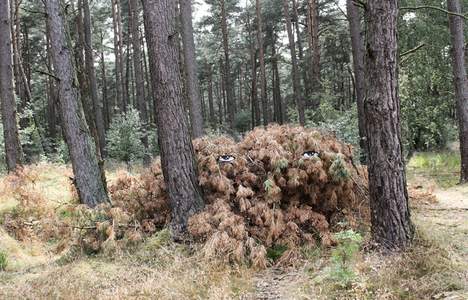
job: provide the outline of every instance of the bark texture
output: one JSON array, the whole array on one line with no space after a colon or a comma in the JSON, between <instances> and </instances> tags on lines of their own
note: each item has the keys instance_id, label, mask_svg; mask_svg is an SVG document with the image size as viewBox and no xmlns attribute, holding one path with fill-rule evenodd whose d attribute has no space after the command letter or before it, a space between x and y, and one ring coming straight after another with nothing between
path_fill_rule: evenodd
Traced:
<instances>
[{"instance_id":1,"label":"bark texture","mask_svg":"<svg viewBox=\"0 0 468 300\"><path fill-rule=\"evenodd\" d=\"M181 22L182 35L183 49L185 68L186 89L189 102L191 126L193 138L197 138L204 135L203 122L199 84L197 74L197 62L195 56L195 46L193 32L191 0L179 0L180 4Z\"/></svg>"},{"instance_id":2,"label":"bark texture","mask_svg":"<svg viewBox=\"0 0 468 300\"><path fill-rule=\"evenodd\" d=\"M2 115L3 129L5 149L6 161L8 172L16 170L17 167L21 166L21 159L22 155L21 146L19 139L17 122L16 105L14 94L12 56L12 43L9 2L8 0L0 1L0 96Z\"/></svg>"},{"instance_id":3,"label":"bark texture","mask_svg":"<svg viewBox=\"0 0 468 300\"><path fill-rule=\"evenodd\" d=\"M96 127L99 150L100 157L105 155L105 132L104 121L101 102L98 97L98 91L95 67L94 64L94 56L92 46L92 39L91 20L88 0L82 0L83 9L83 13L84 37L85 63L89 90L93 108L94 114L94 118Z\"/></svg>"},{"instance_id":4,"label":"bark texture","mask_svg":"<svg viewBox=\"0 0 468 300\"><path fill-rule=\"evenodd\" d=\"M175 0L143 0L144 16L152 85L157 105L156 118L158 130L159 143L161 150L161 160L163 172L172 210L172 229L173 235L177 240L185 235L188 218L203 208L203 201L198 181L194 152L184 109L181 85L181 78L179 68L176 23L176 11Z\"/></svg>"},{"instance_id":5,"label":"bark texture","mask_svg":"<svg viewBox=\"0 0 468 300\"><path fill-rule=\"evenodd\" d=\"M321 83L320 70L320 56L319 33L319 19L318 0L308 0L308 15L309 45L309 55L311 56L310 63L311 78L312 84L313 92L316 93L320 92ZM313 102L313 107L318 107L320 103L319 97L314 97L316 98Z\"/></svg>"},{"instance_id":6,"label":"bark texture","mask_svg":"<svg viewBox=\"0 0 468 300\"><path fill-rule=\"evenodd\" d=\"M305 122L304 101L300 92L300 84L299 80L298 67L294 37L291 19L289 11L289 0L283 0L283 10L285 19L288 38L289 44L289 48L291 57L292 65L292 69L291 73L293 88L293 97L296 102L298 112L299 120L300 125L304 126Z\"/></svg>"},{"instance_id":7,"label":"bark texture","mask_svg":"<svg viewBox=\"0 0 468 300\"><path fill-rule=\"evenodd\" d=\"M259 52L260 72L260 81L261 99L263 122L264 126L268 125L271 118L270 117L268 102L267 95L267 89L265 63L265 59L263 37L263 26L261 8L261 0L256 0L256 5L257 27L257 40Z\"/></svg>"},{"instance_id":8,"label":"bark texture","mask_svg":"<svg viewBox=\"0 0 468 300\"><path fill-rule=\"evenodd\" d=\"M224 66L223 70L224 76L224 83L226 92L227 110L228 122L231 130L235 129L234 128L235 108L235 100L233 94L233 82L231 78L231 69L229 47L228 29L227 18L226 5L225 0L220 0L221 10L221 25L223 45L224 57Z\"/></svg>"},{"instance_id":9,"label":"bark texture","mask_svg":"<svg viewBox=\"0 0 468 300\"><path fill-rule=\"evenodd\" d=\"M58 80L59 105L60 109L64 135L69 150L75 178L74 181L81 202L92 207L105 202L109 202L105 180L98 163L92 144L92 140L90 136L88 127L85 120L81 104L79 100L80 94L76 86L74 70L72 63L72 56L67 41L63 19L60 9L59 0L46 0L45 3L47 15L47 20L50 32L51 54L54 67L55 75Z\"/></svg>"},{"instance_id":10,"label":"bark texture","mask_svg":"<svg viewBox=\"0 0 468 300\"><path fill-rule=\"evenodd\" d=\"M414 229L410 219L404 162L402 156L401 132L400 127L400 103L398 93L398 79L397 30L398 0L381 1L377 0L369 0L367 4L366 14L368 35L366 65L367 98L365 104L366 128L368 140L369 158L369 186L371 213L372 233L374 239L381 247L391 250L404 248L409 245L412 238Z\"/></svg>"},{"instance_id":11,"label":"bark texture","mask_svg":"<svg viewBox=\"0 0 468 300\"><path fill-rule=\"evenodd\" d=\"M464 30L464 21L460 16L449 15L449 24L451 36L452 50L452 61L457 111L459 131L461 162L461 170L460 183L468 183L468 86L467 75L465 65L465 53ZM462 14L462 8L459 0L448 0L447 2L448 10L455 13Z\"/></svg>"},{"instance_id":12,"label":"bark texture","mask_svg":"<svg viewBox=\"0 0 468 300\"><path fill-rule=\"evenodd\" d=\"M143 68L141 60L142 60L139 28L138 23L138 12L139 12L137 0L129 0L129 9L130 23L132 38L133 57L134 79L136 91L136 105L140 114L140 118L144 128L148 129L148 114L145 95L145 82ZM141 140L145 149L144 164L149 165L151 161L149 154L149 148L148 135L145 133Z\"/></svg>"},{"instance_id":13,"label":"bark texture","mask_svg":"<svg viewBox=\"0 0 468 300\"><path fill-rule=\"evenodd\" d=\"M364 51L363 50L364 45L361 36L361 30L359 13L358 9L353 0L347 0L347 11L351 41L353 61L354 81L358 114L358 121L361 155L360 159L361 163L365 164L367 160L367 145L365 133L364 99L365 95Z\"/></svg>"}]
</instances>

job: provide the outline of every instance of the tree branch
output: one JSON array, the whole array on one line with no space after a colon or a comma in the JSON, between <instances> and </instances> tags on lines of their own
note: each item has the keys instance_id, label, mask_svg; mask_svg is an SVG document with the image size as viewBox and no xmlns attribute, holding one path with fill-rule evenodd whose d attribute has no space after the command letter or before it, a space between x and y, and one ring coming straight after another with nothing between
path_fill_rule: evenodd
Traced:
<instances>
[{"instance_id":1,"label":"tree branch","mask_svg":"<svg viewBox=\"0 0 468 300\"><path fill-rule=\"evenodd\" d=\"M431 9L446 13L447 14L461 17L466 20L468 20L468 17L462 14L456 13L457 12L452 12L442 8L435 6L416 6L410 7L400 7L400 10L414 10L427 9Z\"/></svg>"},{"instance_id":2,"label":"tree branch","mask_svg":"<svg viewBox=\"0 0 468 300\"><path fill-rule=\"evenodd\" d=\"M400 54L399 58L400 57L401 58L408 55L413 53L420 49L421 48L425 46L425 44L423 43L419 44L421 45L416 46L416 47L404 52L405 53Z\"/></svg>"},{"instance_id":3,"label":"tree branch","mask_svg":"<svg viewBox=\"0 0 468 300\"><path fill-rule=\"evenodd\" d=\"M37 69L34 70L34 71L43 75L46 75L51 77L58 81L60 81L60 78L59 78L53 74L49 73L49 72Z\"/></svg>"}]
</instances>

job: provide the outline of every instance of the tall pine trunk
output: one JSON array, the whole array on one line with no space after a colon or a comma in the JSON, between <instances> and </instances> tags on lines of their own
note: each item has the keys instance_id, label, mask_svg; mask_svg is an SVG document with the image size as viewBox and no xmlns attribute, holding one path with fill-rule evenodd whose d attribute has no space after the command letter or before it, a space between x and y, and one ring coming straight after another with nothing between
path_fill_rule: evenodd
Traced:
<instances>
[{"instance_id":1,"label":"tall pine trunk","mask_svg":"<svg viewBox=\"0 0 468 300\"><path fill-rule=\"evenodd\" d=\"M463 23L464 21L460 16L449 15L449 24L451 36L452 50L452 61L454 80L457 111L459 130L461 165L461 170L460 183L468 183L468 88L467 75L465 65L465 48ZM447 2L448 10L455 13L462 14L462 8L459 0L448 0Z\"/></svg>"},{"instance_id":2,"label":"tall pine trunk","mask_svg":"<svg viewBox=\"0 0 468 300\"><path fill-rule=\"evenodd\" d=\"M120 27L118 23L119 18L118 17L119 11L118 0L112 0L112 10L113 32L114 51L115 61L115 99L116 105L112 108L113 112L116 107L119 107L122 112L123 108L122 102L123 104L122 93L122 76L121 78L122 73L121 69L122 65L122 56L120 55L121 51L120 52L121 42L120 37L121 35L119 31Z\"/></svg>"},{"instance_id":3,"label":"tall pine trunk","mask_svg":"<svg viewBox=\"0 0 468 300\"><path fill-rule=\"evenodd\" d=\"M257 27L257 40L259 52L260 72L260 80L261 100L263 121L263 125L267 125L270 121L270 116L267 95L266 71L265 68L265 59L263 37L263 31L261 7L261 0L256 0L256 5Z\"/></svg>"},{"instance_id":4,"label":"tall pine trunk","mask_svg":"<svg viewBox=\"0 0 468 300\"><path fill-rule=\"evenodd\" d=\"M308 17L309 45L310 65L311 77L313 93L318 94L320 91L321 86L320 67L320 56L319 33L319 23L318 4L318 0L308 0ZM317 94L313 101L313 105L316 109L320 104L320 98Z\"/></svg>"},{"instance_id":5,"label":"tall pine trunk","mask_svg":"<svg viewBox=\"0 0 468 300\"><path fill-rule=\"evenodd\" d=\"M93 207L101 203L109 202L104 175L98 163L92 144L92 140L84 117L80 99L80 94L74 83L75 77L71 54L66 36L64 23L60 8L59 0L46 0L45 3L48 23L50 34L51 52L54 68L55 76L58 80L59 104L65 140L67 142L75 178L74 181L81 202Z\"/></svg>"},{"instance_id":6,"label":"tall pine trunk","mask_svg":"<svg viewBox=\"0 0 468 300\"><path fill-rule=\"evenodd\" d=\"M358 115L358 125L360 141L359 141L361 153L361 158L360 156L361 163L366 163L367 159L367 145L365 133L364 99L365 95L364 53L363 49L364 45L361 36L361 30L359 13L358 8L354 3L353 0L347 0L347 11L351 41L353 61L354 77L354 82Z\"/></svg>"},{"instance_id":7,"label":"tall pine trunk","mask_svg":"<svg viewBox=\"0 0 468 300\"><path fill-rule=\"evenodd\" d=\"M92 39L91 20L88 0L82 0L83 10L83 15L84 35L85 43L84 47L85 53L85 64L88 82L88 86L92 103L94 114L94 118L97 132L97 136L100 156L105 157L105 131L103 115L102 110L102 106L98 97L98 91L95 67L94 66L94 56L92 46Z\"/></svg>"},{"instance_id":8,"label":"tall pine trunk","mask_svg":"<svg viewBox=\"0 0 468 300\"><path fill-rule=\"evenodd\" d=\"M144 163L146 166L150 164L151 160L149 153L149 147L148 136L146 132L149 128L148 123L148 115L147 104L145 94L145 80L141 61L142 57L141 52L141 46L138 22L138 0L129 0L129 8L130 24L132 37L133 59L133 66L135 79L136 93L136 105L140 114L140 118L144 128L146 129L142 139L142 143L145 149Z\"/></svg>"},{"instance_id":9,"label":"tall pine trunk","mask_svg":"<svg viewBox=\"0 0 468 300\"><path fill-rule=\"evenodd\" d=\"M225 89L226 91L227 113L229 126L231 130L234 130L235 106L235 100L233 96L233 81L231 78L231 67L230 63L229 42L228 29L227 18L226 5L225 0L220 0L221 10L221 21L222 39L224 55L224 69L223 67Z\"/></svg>"},{"instance_id":10,"label":"tall pine trunk","mask_svg":"<svg viewBox=\"0 0 468 300\"><path fill-rule=\"evenodd\" d=\"M293 97L296 102L298 112L299 120L300 125L304 126L305 122L304 101L300 91L300 81L298 71L298 66L296 53L296 49L292 27L292 24L289 9L289 0L283 0L283 11L285 19L288 38L290 54L291 56L292 68L291 73L293 89Z\"/></svg>"},{"instance_id":11,"label":"tall pine trunk","mask_svg":"<svg viewBox=\"0 0 468 300\"><path fill-rule=\"evenodd\" d=\"M366 14L367 24L367 51L366 64L367 100L365 104L366 127L369 153L369 186L371 213L372 233L374 240L383 248L391 250L403 248L409 245L412 238L414 229L410 219L405 169L402 152L400 121L400 102L398 94L398 69L397 36L398 1L394 0L383 1L377 0L368 0Z\"/></svg>"},{"instance_id":12,"label":"tall pine trunk","mask_svg":"<svg viewBox=\"0 0 468 300\"><path fill-rule=\"evenodd\" d=\"M181 78L179 66L176 23L176 6L174 0L143 0L145 27L150 64L151 80L155 98L157 102L157 113L156 117L161 155L162 168L172 211L172 233L175 239L182 239L186 233L187 223L190 216L200 211L204 205L198 180L195 157L183 103L183 96L181 86Z\"/></svg>"},{"instance_id":13,"label":"tall pine trunk","mask_svg":"<svg viewBox=\"0 0 468 300\"><path fill-rule=\"evenodd\" d=\"M12 38L11 33L9 0L0 1L0 87L0 97L2 116L3 129L6 159L6 163L8 171L15 171L17 167L21 166L22 151L19 139L17 122L16 105L14 93L12 59L12 55L11 51L12 47Z\"/></svg>"},{"instance_id":14,"label":"tall pine trunk","mask_svg":"<svg viewBox=\"0 0 468 300\"><path fill-rule=\"evenodd\" d=\"M180 6L182 37L185 72L186 86L189 103L192 134L194 138L200 137L204 134L202 113L201 108L200 91L197 74L197 62L195 56L195 46L193 33L191 0L179 0Z\"/></svg>"}]
</instances>

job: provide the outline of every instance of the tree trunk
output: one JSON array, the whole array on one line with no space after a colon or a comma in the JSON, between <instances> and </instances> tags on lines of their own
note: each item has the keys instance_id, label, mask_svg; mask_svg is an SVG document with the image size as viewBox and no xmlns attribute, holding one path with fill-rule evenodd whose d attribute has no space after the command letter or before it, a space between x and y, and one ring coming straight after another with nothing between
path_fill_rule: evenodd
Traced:
<instances>
[{"instance_id":1,"label":"tree trunk","mask_svg":"<svg viewBox=\"0 0 468 300\"><path fill-rule=\"evenodd\" d=\"M233 91L232 86L233 82L231 78L231 71L230 60L229 47L228 30L227 19L227 15L225 7L225 0L220 0L221 10L221 24L224 55L224 71L225 85L227 100L228 121L230 129L232 130L234 129L235 107L235 100L233 96Z\"/></svg>"},{"instance_id":2,"label":"tree trunk","mask_svg":"<svg viewBox=\"0 0 468 300\"><path fill-rule=\"evenodd\" d=\"M150 63L151 81L157 104L157 121L159 142L161 149L161 163L172 211L172 218L171 225L174 238L179 239L184 237L189 217L202 209L204 204L199 186L194 152L183 104L178 56L178 49L176 35L176 6L174 0L143 0L145 27Z\"/></svg>"},{"instance_id":3,"label":"tree trunk","mask_svg":"<svg viewBox=\"0 0 468 300\"><path fill-rule=\"evenodd\" d=\"M112 10L113 30L114 38L113 36L114 45L115 67L115 96L116 106L120 107L121 112L123 111L122 88L122 76L121 78L122 72L121 70L122 66L122 58L120 54L121 52L121 43L120 38L121 34L119 33L120 27L118 23L119 18L118 17L119 10L118 3L119 0L112 0ZM114 112L115 106L111 108Z\"/></svg>"},{"instance_id":4,"label":"tree trunk","mask_svg":"<svg viewBox=\"0 0 468 300\"><path fill-rule=\"evenodd\" d=\"M191 126L193 138L197 138L203 136L204 134L202 113L201 110L200 91L197 74L197 62L195 56L195 46L193 33L191 0L179 0L180 4L181 22L183 49L185 68L185 74L187 94L189 102Z\"/></svg>"},{"instance_id":5,"label":"tree trunk","mask_svg":"<svg viewBox=\"0 0 468 300\"><path fill-rule=\"evenodd\" d=\"M109 127L109 126L111 119L111 109L113 106L110 102L108 96L107 76L105 59L104 56L104 40L102 30L100 33L101 46L100 53L100 65L101 69L102 87L102 100L103 106L104 112L103 110L104 125L106 132Z\"/></svg>"},{"instance_id":6,"label":"tree trunk","mask_svg":"<svg viewBox=\"0 0 468 300\"><path fill-rule=\"evenodd\" d=\"M360 139L359 141L361 153L360 159L361 163L365 164L367 160L367 145L365 133L364 99L365 94L364 63L363 42L361 38L361 31L359 13L357 6L354 4L353 0L347 0L347 10L349 25L353 58L354 78L358 116L359 135Z\"/></svg>"},{"instance_id":7,"label":"tree trunk","mask_svg":"<svg viewBox=\"0 0 468 300\"><path fill-rule=\"evenodd\" d=\"M398 71L397 32L398 0L381 1L377 0L369 0L367 4L366 14L368 35L366 64L367 100L365 104L366 128L368 140L369 158L369 186L371 213L372 233L374 239L382 247L390 250L402 248L408 246L412 238L414 230L410 217L405 169L402 153L400 121L400 103L398 93Z\"/></svg>"},{"instance_id":8,"label":"tree trunk","mask_svg":"<svg viewBox=\"0 0 468 300\"><path fill-rule=\"evenodd\" d=\"M0 1L0 86L0 99L1 105L4 140L5 148L6 162L7 168L9 172L14 171L21 166L22 152L18 133L16 107L14 92L13 78L12 59L11 46L12 48L12 38L11 31L9 1Z\"/></svg>"},{"instance_id":9,"label":"tree trunk","mask_svg":"<svg viewBox=\"0 0 468 300\"><path fill-rule=\"evenodd\" d=\"M81 202L93 207L101 203L109 202L106 186L104 174L99 165L92 144L92 140L90 136L88 127L85 120L81 104L79 100L79 91L74 84L75 76L70 52L65 32L65 28L60 10L59 0L47 0L45 3L47 15L47 20L50 31L51 53L54 67L55 75L58 80L59 100L62 123L65 139L68 145L73 169L75 177L74 181Z\"/></svg>"},{"instance_id":10,"label":"tree trunk","mask_svg":"<svg viewBox=\"0 0 468 300\"><path fill-rule=\"evenodd\" d=\"M304 126L305 122L304 101L300 92L300 86L298 72L297 60L294 36L292 28L291 19L289 11L289 0L283 0L283 8L286 25L290 52L292 65L292 69L291 73L293 88L293 98L296 102L298 112L299 120L300 125Z\"/></svg>"},{"instance_id":11,"label":"tree trunk","mask_svg":"<svg viewBox=\"0 0 468 300\"><path fill-rule=\"evenodd\" d=\"M266 73L265 66L265 57L264 52L263 33L262 18L261 9L261 5L260 0L256 0L256 5L257 27L257 40L259 51L260 72L261 98L262 109L263 121L263 125L266 126L270 120L267 93Z\"/></svg>"},{"instance_id":12,"label":"tree trunk","mask_svg":"<svg viewBox=\"0 0 468 300\"><path fill-rule=\"evenodd\" d=\"M275 121L280 124L284 124L284 117L283 119L284 114L283 110L284 110L282 103L281 95L280 82L279 70L278 65L278 59L276 51L276 37L274 36L274 32L272 32L272 47L271 51L272 83L273 88L274 116Z\"/></svg>"},{"instance_id":13,"label":"tree trunk","mask_svg":"<svg viewBox=\"0 0 468 300\"><path fill-rule=\"evenodd\" d=\"M451 34L452 54L452 61L454 80L456 102L457 104L457 112L459 128L460 149L461 161L461 170L460 183L468 183L468 88L467 75L465 65L465 48L463 23L464 21L460 16L449 15L449 25ZM447 2L448 10L462 15L462 8L459 0L448 0Z\"/></svg>"},{"instance_id":14,"label":"tree trunk","mask_svg":"<svg viewBox=\"0 0 468 300\"><path fill-rule=\"evenodd\" d=\"M213 95L213 73L212 66L208 64L208 100L209 108L210 122L213 129L216 125L216 121L214 104Z\"/></svg>"},{"instance_id":15,"label":"tree trunk","mask_svg":"<svg viewBox=\"0 0 468 300\"><path fill-rule=\"evenodd\" d=\"M47 77L48 89L47 116L48 135L54 144L56 142L57 134L56 126L57 124L56 110L57 98L57 92L54 80L49 76ZM51 53L50 48L50 41L49 37L50 35L48 25L46 25L46 36L47 40L46 44L47 58L47 69L50 74L53 74L52 61ZM55 147L52 147L52 151L56 151Z\"/></svg>"},{"instance_id":16,"label":"tree trunk","mask_svg":"<svg viewBox=\"0 0 468 300\"><path fill-rule=\"evenodd\" d=\"M145 149L144 165L148 166L151 161L149 150L148 135L147 136L148 126L148 117L145 93L145 83L143 70L141 62L141 49L140 36L138 27L138 12L139 12L137 0L129 0L129 11L131 32L132 36L133 58L133 64L136 89L136 102L142 124L145 129L145 133L142 138L142 143Z\"/></svg>"},{"instance_id":17,"label":"tree trunk","mask_svg":"<svg viewBox=\"0 0 468 300\"><path fill-rule=\"evenodd\" d=\"M310 102L311 87L311 83L307 75L307 70L305 67L304 55L303 51L301 35L299 18L297 4L297 0L292 0L293 8L293 18L295 26L295 30L297 39L297 46L299 63L301 71L301 75L303 80L303 94ZM306 106L310 103L307 103Z\"/></svg>"},{"instance_id":18,"label":"tree trunk","mask_svg":"<svg viewBox=\"0 0 468 300\"><path fill-rule=\"evenodd\" d=\"M318 94L320 91L321 86L320 69L320 56L319 33L319 24L318 5L317 0L308 0L308 19L309 41L309 53L310 57L311 77L313 93ZM316 94L313 104L316 109L320 104L320 96Z\"/></svg>"},{"instance_id":19,"label":"tree trunk","mask_svg":"<svg viewBox=\"0 0 468 300\"><path fill-rule=\"evenodd\" d=\"M94 56L92 46L92 39L91 22L89 6L88 0L82 0L83 9L84 17L83 22L84 26L85 46L85 62L87 74L89 90L93 107L97 133L98 143L99 149L99 157L105 157L105 132L103 116L102 110L102 106L99 100L98 95L96 75L94 64Z\"/></svg>"}]
</instances>

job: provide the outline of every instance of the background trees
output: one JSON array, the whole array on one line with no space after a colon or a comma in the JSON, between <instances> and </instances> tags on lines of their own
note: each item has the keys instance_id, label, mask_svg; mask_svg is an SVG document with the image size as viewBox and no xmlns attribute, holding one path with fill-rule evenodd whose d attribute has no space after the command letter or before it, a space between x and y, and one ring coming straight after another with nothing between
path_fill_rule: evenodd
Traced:
<instances>
[{"instance_id":1,"label":"background trees","mask_svg":"<svg viewBox=\"0 0 468 300\"><path fill-rule=\"evenodd\" d=\"M16 107L14 94L13 79L12 56L11 47L12 41L10 27L11 26L9 1L2 1L0 4L0 40L2 41L0 44L0 95L3 129L5 148L5 153L6 163L8 171L13 171L19 166L21 166L21 147L18 133Z\"/></svg>"}]
</instances>

